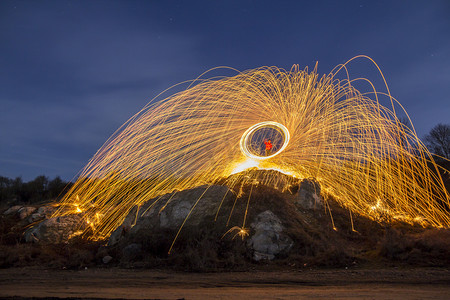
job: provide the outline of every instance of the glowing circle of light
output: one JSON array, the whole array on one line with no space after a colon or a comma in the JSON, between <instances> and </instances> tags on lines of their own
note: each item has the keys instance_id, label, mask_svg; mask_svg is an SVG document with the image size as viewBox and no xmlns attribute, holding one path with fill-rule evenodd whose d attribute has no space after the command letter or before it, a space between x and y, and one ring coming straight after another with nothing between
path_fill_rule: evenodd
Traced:
<instances>
[{"instance_id":1,"label":"glowing circle of light","mask_svg":"<svg viewBox=\"0 0 450 300\"><path fill-rule=\"evenodd\" d=\"M287 128L283 125L277 122L271 121L266 121L264 122L258 123L252 126L245 131L240 140L240 148L242 153L246 156L252 159L260 160L264 160L269 159L281 153L287 146L289 142L290 138L290 134ZM257 155L250 150L249 143L256 132L263 128L271 128L275 130L281 134L283 138L283 143L281 148L271 155L267 156L263 156Z\"/></svg>"}]
</instances>

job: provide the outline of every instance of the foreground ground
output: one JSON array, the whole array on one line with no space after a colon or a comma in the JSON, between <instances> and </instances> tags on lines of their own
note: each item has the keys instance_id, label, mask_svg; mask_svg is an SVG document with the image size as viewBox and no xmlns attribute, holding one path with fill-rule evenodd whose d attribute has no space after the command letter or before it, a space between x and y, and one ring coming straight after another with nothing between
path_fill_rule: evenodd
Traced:
<instances>
[{"instance_id":1,"label":"foreground ground","mask_svg":"<svg viewBox=\"0 0 450 300\"><path fill-rule=\"evenodd\" d=\"M312 299L448 299L450 292L450 270L446 268L371 269L298 270L278 271L260 271L221 273L185 273L162 270L91 269L78 271L68 270L47 270L35 268L0 269L0 297L8 299L64 298L143 299Z\"/></svg>"}]
</instances>

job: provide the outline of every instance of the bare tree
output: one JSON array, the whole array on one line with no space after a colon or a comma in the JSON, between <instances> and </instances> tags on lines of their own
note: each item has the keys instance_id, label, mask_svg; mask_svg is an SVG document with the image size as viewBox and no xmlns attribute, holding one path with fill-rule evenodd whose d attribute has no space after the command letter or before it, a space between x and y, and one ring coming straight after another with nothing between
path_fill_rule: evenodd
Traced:
<instances>
[{"instance_id":1,"label":"bare tree","mask_svg":"<svg viewBox=\"0 0 450 300\"><path fill-rule=\"evenodd\" d=\"M450 160L450 125L444 124L439 123L439 124L432 128L429 133L424 138L425 143L429 150L435 154Z\"/></svg>"}]
</instances>

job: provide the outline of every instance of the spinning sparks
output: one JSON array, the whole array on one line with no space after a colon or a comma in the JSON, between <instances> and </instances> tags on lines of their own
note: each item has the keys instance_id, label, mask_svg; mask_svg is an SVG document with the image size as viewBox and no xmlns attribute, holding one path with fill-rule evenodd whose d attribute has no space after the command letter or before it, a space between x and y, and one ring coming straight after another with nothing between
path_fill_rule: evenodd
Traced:
<instances>
[{"instance_id":1,"label":"spinning sparks","mask_svg":"<svg viewBox=\"0 0 450 300\"><path fill-rule=\"evenodd\" d=\"M93 239L106 238L119 226L132 208L152 199L157 202L162 194L213 183L235 172L250 167L279 170L300 179L313 177L320 183L324 196L332 196L343 206L356 213L375 219L403 220L411 223L419 221L423 226L449 227L449 195L438 172L438 167L414 131L401 123L396 115L395 106L401 107L391 96L387 87L385 93L378 92L367 79L350 80L346 74L348 62L335 68L330 74L319 77L316 70L301 70L295 65L288 71L272 67L264 67L239 73L235 76L207 80L197 79L189 89L148 105L120 128L99 150L85 167L76 182L64 197L56 216L71 214L74 206L83 212L85 235ZM268 156L263 154L265 137L273 140L273 151ZM355 82L369 83L370 91L364 94L354 87ZM381 96L390 102L390 110L379 103ZM265 179L272 182L278 179L273 177ZM345 78L338 79L338 74L343 74Z\"/></svg>"}]
</instances>

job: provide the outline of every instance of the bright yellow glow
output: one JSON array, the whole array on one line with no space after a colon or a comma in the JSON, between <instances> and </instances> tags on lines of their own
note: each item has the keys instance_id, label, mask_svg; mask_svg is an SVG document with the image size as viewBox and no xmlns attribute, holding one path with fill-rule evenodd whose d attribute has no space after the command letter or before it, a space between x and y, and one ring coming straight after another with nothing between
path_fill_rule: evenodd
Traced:
<instances>
[{"instance_id":1,"label":"bright yellow glow","mask_svg":"<svg viewBox=\"0 0 450 300\"><path fill-rule=\"evenodd\" d=\"M69 239L73 238L77 236L79 236L83 234L83 231L81 230L79 230L73 233L69 236Z\"/></svg>"},{"instance_id":2,"label":"bright yellow glow","mask_svg":"<svg viewBox=\"0 0 450 300\"><path fill-rule=\"evenodd\" d=\"M79 205L80 201L78 194L76 197L76 199L75 203L72 203L72 206L74 206L74 211L71 212L75 214L76 214L84 212L80 209Z\"/></svg>"},{"instance_id":3,"label":"bright yellow glow","mask_svg":"<svg viewBox=\"0 0 450 300\"><path fill-rule=\"evenodd\" d=\"M236 226L235 226L231 228L222 236L222 240L228 233L235 232L237 232L233 235L232 239L234 240L237 236L240 236L243 241L249 234L249 229L247 228Z\"/></svg>"},{"instance_id":4,"label":"bright yellow glow","mask_svg":"<svg viewBox=\"0 0 450 300\"><path fill-rule=\"evenodd\" d=\"M265 162L263 162L249 158L247 158L241 162L237 163L229 175L233 175L244 171L248 169L255 168L261 170L274 170L284 174L292 176L298 178L303 178L300 175L295 173L295 171L281 168L280 169L279 165L264 161Z\"/></svg>"},{"instance_id":5,"label":"bright yellow glow","mask_svg":"<svg viewBox=\"0 0 450 300\"><path fill-rule=\"evenodd\" d=\"M85 235L95 239L108 237L122 222L133 207L172 191L188 189L215 182L240 170L252 167L281 170L298 178L317 178L325 195L330 195L351 211L375 219L401 220L439 227L450 227L450 219L446 207L450 206L448 193L439 174L438 169L430 154L412 129L405 126L398 119L396 113L401 107L390 94L386 84L384 92L378 92L367 79L349 80L346 62L320 78L316 70L301 70L295 65L288 71L272 67L264 67L239 73L235 76L193 82L192 87L160 101L152 102L122 126L98 151L82 171L74 185L64 197L56 216L72 214L75 203L83 213L82 217L86 225ZM249 129L269 121L283 125L288 142L284 149L266 160L256 158L251 161L241 152L240 141ZM366 83L370 90L364 94L354 87L355 82ZM390 102L390 109L380 104L382 98ZM263 179L273 182L279 179L270 177Z\"/></svg>"},{"instance_id":6,"label":"bright yellow glow","mask_svg":"<svg viewBox=\"0 0 450 300\"><path fill-rule=\"evenodd\" d=\"M251 168L258 168L259 166L259 161L248 158L242 162L237 164L235 168L231 171L231 175L234 174L236 174Z\"/></svg>"}]
</instances>

